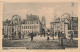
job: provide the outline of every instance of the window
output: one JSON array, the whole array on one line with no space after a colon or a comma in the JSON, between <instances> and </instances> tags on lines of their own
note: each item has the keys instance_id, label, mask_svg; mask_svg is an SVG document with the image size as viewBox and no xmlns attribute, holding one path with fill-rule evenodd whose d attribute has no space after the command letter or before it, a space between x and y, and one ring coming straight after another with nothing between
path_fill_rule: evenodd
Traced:
<instances>
[{"instance_id":1,"label":"window","mask_svg":"<svg viewBox=\"0 0 80 52\"><path fill-rule=\"evenodd\" d=\"M26 28L27 30L27 25Z\"/></svg>"},{"instance_id":2,"label":"window","mask_svg":"<svg viewBox=\"0 0 80 52\"><path fill-rule=\"evenodd\" d=\"M31 25L30 28L31 30Z\"/></svg>"},{"instance_id":3,"label":"window","mask_svg":"<svg viewBox=\"0 0 80 52\"><path fill-rule=\"evenodd\" d=\"M25 32L24 30L24 34L25 36Z\"/></svg>"},{"instance_id":4,"label":"window","mask_svg":"<svg viewBox=\"0 0 80 52\"><path fill-rule=\"evenodd\" d=\"M31 23L32 25L32 20Z\"/></svg>"},{"instance_id":5,"label":"window","mask_svg":"<svg viewBox=\"0 0 80 52\"><path fill-rule=\"evenodd\" d=\"M38 25L38 20L37 23Z\"/></svg>"},{"instance_id":6,"label":"window","mask_svg":"<svg viewBox=\"0 0 80 52\"><path fill-rule=\"evenodd\" d=\"M29 28L30 30L30 25Z\"/></svg>"},{"instance_id":7,"label":"window","mask_svg":"<svg viewBox=\"0 0 80 52\"><path fill-rule=\"evenodd\" d=\"M29 34L29 31L28 32Z\"/></svg>"},{"instance_id":8,"label":"window","mask_svg":"<svg viewBox=\"0 0 80 52\"><path fill-rule=\"evenodd\" d=\"M23 25L22 28L23 30Z\"/></svg>"},{"instance_id":9,"label":"window","mask_svg":"<svg viewBox=\"0 0 80 52\"><path fill-rule=\"evenodd\" d=\"M28 20L27 23L28 25Z\"/></svg>"},{"instance_id":10,"label":"window","mask_svg":"<svg viewBox=\"0 0 80 52\"><path fill-rule=\"evenodd\" d=\"M32 23L33 25L33 20Z\"/></svg>"},{"instance_id":11,"label":"window","mask_svg":"<svg viewBox=\"0 0 80 52\"><path fill-rule=\"evenodd\" d=\"M29 20L28 23L29 25Z\"/></svg>"},{"instance_id":12,"label":"window","mask_svg":"<svg viewBox=\"0 0 80 52\"><path fill-rule=\"evenodd\" d=\"M24 28L25 30L25 25Z\"/></svg>"},{"instance_id":13,"label":"window","mask_svg":"<svg viewBox=\"0 0 80 52\"><path fill-rule=\"evenodd\" d=\"M29 25L28 28L29 30Z\"/></svg>"},{"instance_id":14,"label":"window","mask_svg":"<svg viewBox=\"0 0 80 52\"><path fill-rule=\"evenodd\" d=\"M26 32L27 34L27 31Z\"/></svg>"},{"instance_id":15,"label":"window","mask_svg":"<svg viewBox=\"0 0 80 52\"><path fill-rule=\"evenodd\" d=\"M26 23L27 25L27 20Z\"/></svg>"},{"instance_id":16,"label":"window","mask_svg":"<svg viewBox=\"0 0 80 52\"><path fill-rule=\"evenodd\" d=\"M31 25L31 20L30 23Z\"/></svg>"}]
</instances>

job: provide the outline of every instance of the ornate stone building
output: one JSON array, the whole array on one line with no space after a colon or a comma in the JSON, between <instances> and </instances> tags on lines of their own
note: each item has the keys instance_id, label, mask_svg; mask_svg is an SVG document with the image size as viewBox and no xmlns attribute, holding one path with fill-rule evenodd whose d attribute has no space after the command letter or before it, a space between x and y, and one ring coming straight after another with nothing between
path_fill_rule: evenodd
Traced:
<instances>
[{"instance_id":1,"label":"ornate stone building","mask_svg":"<svg viewBox=\"0 0 80 52\"><path fill-rule=\"evenodd\" d=\"M9 39L12 33L12 27L11 20L8 20L7 18L7 20L3 22L3 30L2 28L3 32L3 38L8 38Z\"/></svg>"},{"instance_id":2,"label":"ornate stone building","mask_svg":"<svg viewBox=\"0 0 80 52\"><path fill-rule=\"evenodd\" d=\"M32 32L37 33L37 34L40 33L40 28L41 30L40 25L40 21L38 16L36 15L31 15L33 14L28 15L28 13L26 19L22 20L21 27L21 33L22 37L25 36L23 37L27 37L28 34Z\"/></svg>"},{"instance_id":3,"label":"ornate stone building","mask_svg":"<svg viewBox=\"0 0 80 52\"><path fill-rule=\"evenodd\" d=\"M65 33L65 37L67 38L70 37L70 33L69 33L72 29L74 33L74 37L78 37L78 18L76 17L71 17L70 21L67 20L67 18L63 18L64 22L63 20L62 22L57 20L58 21L52 22L50 24L51 27L54 31L54 33L58 34L58 30Z\"/></svg>"},{"instance_id":4,"label":"ornate stone building","mask_svg":"<svg viewBox=\"0 0 80 52\"><path fill-rule=\"evenodd\" d=\"M21 38L21 32L20 34L21 30L21 21L20 23L21 19L20 16L16 15L14 15L13 17L12 15L12 20L7 20L3 22L3 34L4 36L2 37L6 38L17 39Z\"/></svg>"}]
</instances>

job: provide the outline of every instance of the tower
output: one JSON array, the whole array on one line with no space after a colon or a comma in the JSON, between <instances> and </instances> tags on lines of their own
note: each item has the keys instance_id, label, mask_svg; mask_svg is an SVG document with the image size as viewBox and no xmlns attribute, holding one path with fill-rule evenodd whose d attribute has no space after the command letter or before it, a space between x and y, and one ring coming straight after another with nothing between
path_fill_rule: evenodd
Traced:
<instances>
[{"instance_id":1,"label":"tower","mask_svg":"<svg viewBox=\"0 0 80 52\"><path fill-rule=\"evenodd\" d=\"M46 20L44 16L42 18L42 33L44 34L44 38L45 37L46 25Z\"/></svg>"},{"instance_id":2,"label":"tower","mask_svg":"<svg viewBox=\"0 0 80 52\"><path fill-rule=\"evenodd\" d=\"M46 25L46 19L43 15L42 19L42 23L45 27Z\"/></svg>"}]
</instances>

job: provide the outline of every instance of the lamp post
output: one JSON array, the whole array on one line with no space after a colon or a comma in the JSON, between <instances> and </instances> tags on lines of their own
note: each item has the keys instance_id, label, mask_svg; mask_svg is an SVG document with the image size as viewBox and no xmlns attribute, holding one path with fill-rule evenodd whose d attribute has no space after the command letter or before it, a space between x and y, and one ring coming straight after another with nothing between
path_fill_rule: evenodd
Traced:
<instances>
[{"instance_id":1,"label":"lamp post","mask_svg":"<svg viewBox=\"0 0 80 52\"><path fill-rule=\"evenodd\" d=\"M13 38L13 31L14 33L13 24L13 16L12 19L12 40Z\"/></svg>"},{"instance_id":2,"label":"lamp post","mask_svg":"<svg viewBox=\"0 0 80 52\"><path fill-rule=\"evenodd\" d=\"M73 13L74 7L74 3L73 1L71 6L72 8L72 16L73 18ZM71 31L72 29L72 18L71 20Z\"/></svg>"},{"instance_id":3,"label":"lamp post","mask_svg":"<svg viewBox=\"0 0 80 52\"><path fill-rule=\"evenodd\" d=\"M61 17L61 21L60 19L61 24L61 28L60 37L59 43L63 48L63 42L62 31L63 31L62 28L63 20L62 19L62 15Z\"/></svg>"},{"instance_id":4,"label":"lamp post","mask_svg":"<svg viewBox=\"0 0 80 52\"><path fill-rule=\"evenodd\" d=\"M65 19L64 18L63 19L61 15L61 29L63 32L62 27L63 23L64 24ZM64 30L65 32L65 29Z\"/></svg>"},{"instance_id":5,"label":"lamp post","mask_svg":"<svg viewBox=\"0 0 80 52\"><path fill-rule=\"evenodd\" d=\"M70 23L71 22L71 15L69 13L65 13L61 16L61 19L63 18L63 20L60 20L63 21L65 23L66 22L66 20L69 21L67 23ZM65 24L64 24L64 32L65 32ZM66 34L65 35L66 35ZM66 37L66 36L65 37Z\"/></svg>"}]
</instances>

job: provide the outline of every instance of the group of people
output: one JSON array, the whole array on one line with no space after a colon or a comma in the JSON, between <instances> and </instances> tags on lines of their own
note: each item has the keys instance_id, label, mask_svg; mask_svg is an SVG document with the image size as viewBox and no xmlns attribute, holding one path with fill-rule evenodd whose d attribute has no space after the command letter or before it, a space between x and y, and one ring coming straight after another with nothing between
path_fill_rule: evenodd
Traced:
<instances>
[{"instance_id":1,"label":"group of people","mask_svg":"<svg viewBox=\"0 0 80 52\"><path fill-rule=\"evenodd\" d=\"M58 30L57 34L58 36L59 41L59 45L63 45L63 39L67 37L66 36L64 32ZM47 37L47 41L49 41L50 38L48 37L51 35L54 41L54 37L56 33L55 34L53 30L49 31L48 29ZM73 31L71 31L70 36L70 41L72 45L73 42Z\"/></svg>"},{"instance_id":2,"label":"group of people","mask_svg":"<svg viewBox=\"0 0 80 52\"><path fill-rule=\"evenodd\" d=\"M63 47L63 40L65 37L65 33L61 31L58 30L58 35L57 33L59 41L59 45L62 45ZM51 30L48 30L47 35L47 41L49 41L50 37L50 35L53 39L54 41L54 37L56 33L55 34L53 30L49 31ZM32 42L34 37L36 34L32 32L32 33L29 34L31 38L31 42ZM71 31L70 41L72 44L73 40L73 31Z\"/></svg>"},{"instance_id":3,"label":"group of people","mask_svg":"<svg viewBox=\"0 0 80 52\"><path fill-rule=\"evenodd\" d=\"M52 37L54 41L54 37L55 35L53 30L49 31L51 30L48 30L47 35L47 40L48 42L50 38L48 37L51 36L52 36Z\"/></svg>"}]
</instances>

